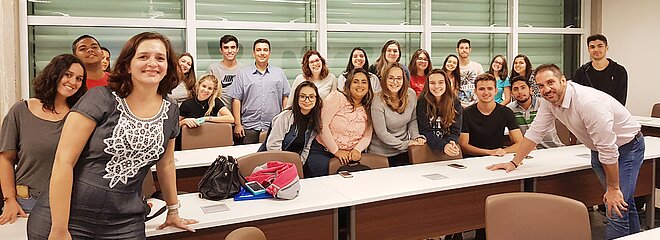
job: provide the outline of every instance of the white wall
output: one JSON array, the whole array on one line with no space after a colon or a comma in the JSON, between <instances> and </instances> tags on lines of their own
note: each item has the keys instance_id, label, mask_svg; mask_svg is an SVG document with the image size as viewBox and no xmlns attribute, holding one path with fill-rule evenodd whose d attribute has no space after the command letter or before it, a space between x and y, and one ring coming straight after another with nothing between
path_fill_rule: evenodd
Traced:
<instances>
[{"instance_id":1,"label":"white wall","mask_svg":"<svg viewBox=\"0 0 660 240\"><path fill-rule=\"evenodd\" d=\"M649 116L653 105L660 102L660 64L659 60L660 54L660 15L657 11L660 7L660 0L602 0L602 32L608 38L609 48L608 56L626 67L629 78L628 96L626 107L635 115L642 115Z\"/></svg>"}]
</instances>

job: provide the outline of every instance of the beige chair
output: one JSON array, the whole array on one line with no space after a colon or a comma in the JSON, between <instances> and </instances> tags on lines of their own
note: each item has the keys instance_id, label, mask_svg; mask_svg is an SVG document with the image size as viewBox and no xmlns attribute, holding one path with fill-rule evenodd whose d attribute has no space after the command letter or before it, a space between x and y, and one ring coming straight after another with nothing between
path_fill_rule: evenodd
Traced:
<instances>
[{"instance_id":1,"label":"beige chair","mask_svg":"<svg viewBox=\"0 0 660 240\"><path fill-rule=\"evenodd\" d=\"M181 149L184 150L215 147L232 146L233 144L233 132L231 124L227 123L217 123L207 122L196 128L189 128L183 125L181 132Z\"/></svg>"},{"instance_id":2,"label":"beige chair","mask_svg":"<svg viewBox=\"0 0 660 240\"><path fill-rule=\"evenodd\" d=\"M267 136L267 131L261 131L259 135L259 143L263 143L266 140Z\"/></svg>"},{"instance_id":3,"label":"beige chair","mask_svg":"<svg viewBox=\"0 0 660 240\"><path fill-rule=\"evenodd\" d=\"M486 238L490 240L553 240L558 239L591 240L591 232L588 212L584 204L578 201L565 197L541 193L518 192L493 195L487 197L485 207Z\"/></svg>"},{"instance_id":4,"label":"beige chair","mask_svg":"<svg viewBox=\"0 0 660 240\"><path fill-rule=\"evenodd\" d=\"M655 103L652 109L651 117L660 118L660 103L656 103L656 105Z\"/></svg>"},{"instance_id":5,"label":"beige chair","mask_svg":"<svg viewBox=\"0 0 660 240\"><path fill-rule=\"evenodd\" d=\"M240 171L243 176L249 176L252 172L254 168L270 161L277 161L293 163L297 169L299 178L303 179L303 168L300 156L296 153L285 151L266 151L262 152L259 152L246 155L237 159L239 166Z\"/></svg>"},{"instance_id":6,"label":"beige chair","mask_svg":"<svg viewBox=\"0 0 660 240\"><path fill-rule=\"evenodd\" d=\"M256 227L243 227L234 230L228 234L225 238L225 240L267 240L267 239L263 231Z\"/></svg>"},{"instance_id":7,"label":"beige chair","mask_svg":"<svg viewBox=\"0 0 660 240\"><path fill-rule=\"evenodd\" d=\"M421 146L408 146L408 153L411 164L418 164L431 162L451 160L462 159L462 154L452 157L446 154L441 150L433 150L427 145L429 144L425 144Z\"/></svg>"},{"instance_id":8,"label":"beige chair","mask_svg":"<svg viewBox=\"0 0 660 240\"><path fill-rule=\"evenodd\" d=\"M382 155L363 153L360 160L360 164L367 166L372 169L385 168L389 167L389 163L387 157L381 156ZM329 160L329 175L336 174L338 169L342 166L338 158L334 157Z\"/></svg>"}]
</instances>

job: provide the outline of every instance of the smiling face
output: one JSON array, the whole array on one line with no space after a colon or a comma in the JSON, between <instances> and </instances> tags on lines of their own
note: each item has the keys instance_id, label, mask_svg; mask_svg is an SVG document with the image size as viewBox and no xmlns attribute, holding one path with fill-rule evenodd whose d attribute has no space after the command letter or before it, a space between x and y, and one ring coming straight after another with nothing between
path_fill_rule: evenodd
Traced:
<instances>
[{"instance_id":1,"label":"smiling face","mask_svg":"<svg viewBox=\"0 0 660 240\"><path fill-rule=\"evenodd\" d=\"M239 48L236 42L234 41L230 41L221 45L223 46L220 49L221 54L222 52L223 58L223 59L228 61L232 61L236 59L237 51L238 53Z\"/></svg>"},{"instance_id":2,"label":"smiling face","mask_svg":"<svg viewBox=\"0 0 660 240\"><path fill-rule=\"evenodd\" d=\"M313 74L320 74L322 70L323 67L323 63L319 56L315 54L312 54L308 59L308 66L312 73Z\"/></svg>"},{"instance_id":3,"label":"smiling face","mask_svg":"<svg viewBox=\"0 0 660 240\"><path fill-rule=\"evenodd\" d=\"M357 102L361 101L364 96L368 93L369 87L369 80L367 76L363 73L359 72L361 73L356 73L351 81L350 86L350 94L353 99Z\"/></svg>"},{"instance_id":4,"label":"smiling face","mask_svg":"<svg viewBox=\"0 0 660 240\"><path fill-rule=\"evenodd\" d=\"M540 71L536 76L535 79L541 94L544 98L553 104L559 106L561 105L565 94L566 86L566 80L564 76L558 77L550 70Z\"/></svg>"},{"instance_id":5,"label":"smiling face","mask_svg":"<svg viewBox=\"0 0 660 240\"><path fill-rule=\"evenodd\" d=\"M192 65L192 58L188 56L185 55L179 58L179 66L183 74L187 74L191 69Z\"/></svg>"},{"instance_id":6,"label":"smiling face","mask_svg":"<svg viewBox=\"0 0 660 240\"><path fill-rule=\"evenodd\" d=\"M458 59L455 57L452 56L448 58L446 62L445 67L448 72L453 72L455 70L458 63Z\"/></svg>"},{"instance_id":7,"label":"smiling face","mask_svg":"<svg viewBox=\"0 0 660 240\"><path fill-rule=\"evenodd\" d=\"M58 96L65 98L72 96L79 90L82 85L84 77L84 71L82 66L78 63L73 63L66 71L58 83L57 92Z\"/></svg>"},{"instance_id":8,"label":"smiling face","mask_svg":"<svg viewBox=\"0 0 660 240\"><path fill-rule=\"evenodd\" d=\"M105 71L110 65L110 53L108 51L102 50L103 57L101 61L101 65L103 70Z\"/></svg>"},{"instance_id":9,"label":"smiling face","mask_svg":"<svg viewBox=\"0 0 660 240\"><path fill-rule=\"evenodd\" d=\"M498 57L494 59L491 66L492 67L494 71L499 72L502 70L502 67L504 63L504 59L500 57Z\"/></svg>"},{"instance_id":10,"label":"smiling face","mask_svg":"<svg viewBox=\"0 0 660 240\"><path fill-rule=\"evenodd\" d=\"M131 60L129 72L131 74L133 85L153 85L157 87L159 83L167 73L168 66L167 59L167 51L165 45L161 40L153 39L149 39L141 42L138 46L135 54Z\"/></svg>"},{"instance_id":11,"label":"smiling face","mask_svg":"<svg viewBox=\"0 0 660 240\"><path fill-rule=\"evenodd\" d=\"M85 38L76 43L75 54L85 65L101 64L100 63L103 57L103 53L102 52L99 43L95 40L91 38Z\"/></svg>"},{"instance_id":12,"label":"smiling face","mask_svg":"<svg viewBox=\"0 0 660 240\"><path fill-rule=\"evenodd\" d=\"M460 43L459 47L456 50L459 56L459 57L463 58L467 58L469 57L471 52L471 48L469 43Z\"/></svg>"},{"instance_id":13,"label":"smiling face","mask_svg":"<svg viewBox=\"0 0 660 240\"><path fill-rule=\"evenodd\" d=\"M422 76L424 74L424 70L428 68L429 64L429 57L424 53L420 53L416 60L415 65L416 63L417 71L418 75Z\"/></svg>"},{"instance_id":14,"label":"smiling face","mask_svg":"<svg viewBox=\"0 0 660 240\"><path fill-rule=\"evenodd\" d=\"M307 86L300 88L300 92L298 96L298 102L301 112L305 115L309 114L309 112L314 108L318 96L316 95L315 90L311 87Z\"/></svg>"},{"instance_id":15,"label":"smiling face","mask_svg":"<svg viewBox=\"0 0 660 240\"><path fill-rule=\"evenodd\" d=\"M396 44L391 44L387 47L385 57L388 63L396 62L400 55L400 51Z\"/></svg>"},{"instance_id":16,"label":"smiling face","mask_svg":"<svg viewBox=\"0 0 660 240\"><path fill-rule=\"evenodd\" d=\"M523 57L519 57L514 59L514 71L523 76L525 76L526 73L525 72L527 66L525 61Z\"/></svg>"},{"instance_id":17,"label":"smiling face","mask_svg":"<svg viewBox=\"0 0 660 240\"><path fill-rule=\"evenodd\" d=\"M386 80L387 89L392 93L396 93L402 88L404 80L403 71L400 67L394 67L389 70Z\"/></svg>"},{"instance_id":18,"label":"smiling face","mask_svg":"<svg viewBox=\"0 0 660 240\"><path fill-rule=\"evenodd\" d=\"M356 51L353 51L351 58L352 63L355 69L356 68L363 68L365 63L365 54L363 51L359 50L354 50Z\"/></svg>"},{"instance_id":19,"label":"smiling face","mask_svg":"<svg viewBox=\"0 0 660 240\"><path fill-rule=\"evenodd\" d=\"M253 53L253 55L256 61L256 63L261 64L268 64L269 58L271 53L270 50L269 44L265 43L257 43L254 48Z\"/></svg>"},{"instance_id":20,"label":"smiling face","mask_svg":"<svg viewBox=\"0 0 660 240\"><path fill-rule=\"evenodd\" d=\"M495 85L495 81L488 80L486 81L481 81L477 82L475 92L480 103L488 103L493 102L495 94L497 93L497 90Z\"/></svg>"},{"instance_id":21,"label":"smiling face","mask_svg":"<svg viewBox=\"0 0 660 240\"><path fill-rule=\"evenodd\" d=\"M443 94L444 94L446 89L447 89L447 85L445 77L441 74L439 73L435 73L437 74L433 74L429 75L429 90L432 95L437 99L440 99Z\"/></svg>"},{"instance_id":22,"label":"smiling face","mask_svg":"<svg viewBox=\"0 0 660 240\"><path fill-rule=\"evenodd\" d=\"M591 58L595 61L601 60L606 57L606 54L609 48L606 43L601 40L594 40L588 43L588 50Z\"/></svg>"},{"instance_id":23,"label":"smiling face","mask_svg":"<svg viewBox=\"0 0 660 240\"><path fill-rule=\"evenodd\" d=\"M206 101L211 96L212 96L215 91L217 91L217 84L210 80L206 80L199 82L197 89L197 100L200 101Z\"/></svg>"}]
</instances>

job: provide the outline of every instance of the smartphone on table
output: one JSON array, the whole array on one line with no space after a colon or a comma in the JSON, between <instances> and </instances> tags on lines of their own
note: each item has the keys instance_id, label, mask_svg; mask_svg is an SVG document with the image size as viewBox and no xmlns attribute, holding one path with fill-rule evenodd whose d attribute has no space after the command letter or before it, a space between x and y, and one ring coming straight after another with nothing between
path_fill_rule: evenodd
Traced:
<instances>
[{"instance_id":1,"label":"smartphone on table","mask_svg":"<svg viewBox=\"0 0 660 240\"><path fill-rule=\"evenodd\" d=\"M245 185L248 190L254 195L256 195L261 194L266 192L265 188L258 182L254 181L250 181L252 182L247 182Z\"/></svg>"}]
</instances>

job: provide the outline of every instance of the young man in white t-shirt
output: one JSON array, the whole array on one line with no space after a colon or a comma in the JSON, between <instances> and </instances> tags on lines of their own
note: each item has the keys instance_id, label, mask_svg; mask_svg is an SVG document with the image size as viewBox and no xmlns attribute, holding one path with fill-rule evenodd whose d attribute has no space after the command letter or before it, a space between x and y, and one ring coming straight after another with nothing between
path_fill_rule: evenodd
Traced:
<instances>
[{"instance_id":1,"label":"young man in white t-shirt","mask_svg":"<svg viewBox=\"0 0 660 240\"><path fill-rule=\"evenodd\" d=\"M461 77L458 96L462 106L466 107L476 102L476 98L474 95L474 87L475 89L474 81L478 75L484 73L482 65L469 59L472 50L471 48L471 44L469 39L460 39L457 43L456 51L459 57L460 73Z\"/></svg>"},{"instance_id":2,"label":"young man in white t-shirt","mask_svg":"<svg viewBox=\"0 0 660 240\"><path fill-rule=\"evenodd\" d=\"M231 111L232 107L232 98L227 95L227 89L233 82L239 69L244 65L236 60L236 56L239 50L238 39L232 35L225 35L220 38L220 45L219 52L223 55L223 59L219 62L208 65L207 74L212 74L220 80L223 90L220 98L223 104Z\"/></svg>"}]
</instances>

